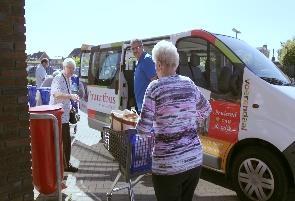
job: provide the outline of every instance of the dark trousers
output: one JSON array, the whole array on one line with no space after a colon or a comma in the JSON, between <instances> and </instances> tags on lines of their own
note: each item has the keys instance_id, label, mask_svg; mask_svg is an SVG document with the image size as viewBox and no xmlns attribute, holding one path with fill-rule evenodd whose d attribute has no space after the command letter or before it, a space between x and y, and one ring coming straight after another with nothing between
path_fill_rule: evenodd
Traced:
<instances>
[{"instance_id":1,"label":"dark trousers","mask_svg":"<svg viewBox=\"0 0 295 201\"><path fill-rule=\"evenodd\" d=\"M157 201L191 201L193 197L195 189L198 183L201 171L201 166L198 167L179 174L173 175L157 175L153 174L152 179L156 196L157 197Z\"/></svg>"},{"instance_id":2,"label":"dark trousers","mask_svg":"<svg viewBox=\"0 0 295 201\"><path fill-rule=\"evenodd\" d=\"M62 133L63 147L63 151L64 167L67 168L69 164L70 160L71 152L71 145L70 128L69 123L63 123L62 126Z\"/></svg>"}]
</instances>

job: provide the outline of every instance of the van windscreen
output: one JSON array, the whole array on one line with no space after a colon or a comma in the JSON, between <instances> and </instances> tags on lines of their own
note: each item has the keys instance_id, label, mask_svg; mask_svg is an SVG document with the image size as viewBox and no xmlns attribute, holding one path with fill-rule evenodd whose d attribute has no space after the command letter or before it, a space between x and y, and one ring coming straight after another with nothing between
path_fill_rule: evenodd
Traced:
<instances>
[{"instance_id":1,"label":"van windscreen","mask_svg":"<svg viewBox=\"0 0 295 201\"><path fill-rule=\"evenodd\" d=\"M282 85L286 85L291 83L288 77L269 59L266 56L256 49L252 47L245 42L241 40L227 36L221 35L216 34L215 36L224 43L243 61L247 67L249 69L255 74L259 77L272 84Z\"/></svg>"}]
</instances>

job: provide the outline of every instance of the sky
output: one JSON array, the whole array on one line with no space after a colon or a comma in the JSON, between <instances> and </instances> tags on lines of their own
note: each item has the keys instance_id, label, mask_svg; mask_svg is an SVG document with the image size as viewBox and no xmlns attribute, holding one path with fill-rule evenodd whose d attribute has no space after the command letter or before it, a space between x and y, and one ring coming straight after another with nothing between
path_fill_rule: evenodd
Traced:
<instances>
[{"instance_id":1,"label":"sky","mask_svg":"<svg viewBox=\"0 0 295 201\"><path fill-rule=\"evenodd\" d=\"M25 0L26 36L26 53L29 54L44 50L50 58L58 56L66 57L74 48L79 48L83 44L87 44L96 45L122 41L138 38L142 39L178 33L195 29L203 29L207 31L232 36L236 36L232 29L235 28L241 32L238 37L254 47L260 47L266 44L271 51L270 58L272 57L272 49L275 49L275 55L277 58L277 51L281 46L281 42L284 42L295 37L295 14L294 10L295 4L295 0L222 0L208 0L204 1L198 0L150 0L146 1L140 0Z\"/></svg>"}]
</instances>

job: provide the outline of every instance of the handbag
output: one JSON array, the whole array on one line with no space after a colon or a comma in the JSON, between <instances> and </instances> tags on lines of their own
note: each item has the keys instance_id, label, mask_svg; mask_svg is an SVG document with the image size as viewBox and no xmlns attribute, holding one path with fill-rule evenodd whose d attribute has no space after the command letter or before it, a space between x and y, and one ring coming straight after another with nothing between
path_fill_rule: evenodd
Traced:
<instances>
[{"instance_id":1,"label":"handbag","mask_svg":"<svg viewBox=\"0 0 295 201\"><path fill-rule=\"evenodd\" d=\"M77 110L73 107L73 103L71 99L70 102L71 100L71 105L72 107L69 114L70 118L69 119L69 123L71 124L75 124L80 120L80 116L77 112ZM64 75L62 74L65 80L67 87L69 95L70 93L69 89L68 84Z\"/></svg>"},{"instance_id":2,"label":"handbag","mask_svg":"<svg viewBox=\"0 0 295 201\"><path fill-rule=\"evenodd\" d=\"M70 114L69 123L74 124L75 124L80 120L80 116L79 115L74 107L72 107L70 111Z\"/></svg>"}]
</instances>

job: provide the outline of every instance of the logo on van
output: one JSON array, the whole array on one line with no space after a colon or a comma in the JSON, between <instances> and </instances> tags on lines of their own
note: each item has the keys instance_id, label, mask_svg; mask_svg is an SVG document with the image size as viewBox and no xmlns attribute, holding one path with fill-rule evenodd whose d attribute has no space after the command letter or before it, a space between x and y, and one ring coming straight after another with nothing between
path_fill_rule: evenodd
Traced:
<instances>
[{"instance_id":1,"label":"logo on van","mask_svg":"<svg viewBox=\"0 0 295 201\"><path fill-rule=\"evenodd\" d=\"M242 106L243 111L242 112L242 125L241 129L246 131L247 129L248 112L248 105L249 97L250 85L249 79L246 79L245 81L243 97Z\"/></svg>"},{"instance_id":2,"label":"logo on van","mask_svg":"<svg viewBox=\"0 0 295 201\"><path fill-rule=\"evenodd\" d=\"M106 93L102 94L96 94L91 92L93 91L89 91L89 96L91 100L101 102L107 103L111 103L114 104L115 102L115 98L114 96L110 96Z\"/></svg>"}]
</instances>

